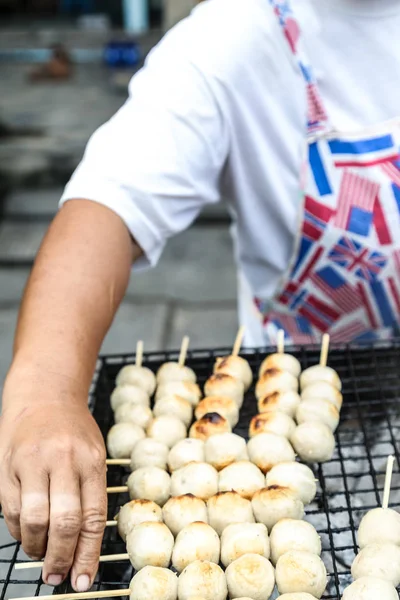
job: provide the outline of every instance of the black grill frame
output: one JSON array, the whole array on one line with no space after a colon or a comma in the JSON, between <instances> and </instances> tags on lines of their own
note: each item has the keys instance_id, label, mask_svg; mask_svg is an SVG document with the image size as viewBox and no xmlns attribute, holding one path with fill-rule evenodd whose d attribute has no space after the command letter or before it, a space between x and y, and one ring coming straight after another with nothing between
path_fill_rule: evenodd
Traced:
<instances>
[{"instance_id":1,"label":"black grill frame","mask_svg":"<svg viewBox=\"0 0 400 600\"><path fill-rule=\"evenodd\" d=\"M328 364L337 370L342 380L344 400L340 425L336 434L336 449L333 459L328 463L313 466L320 490L314 503L306 508L307 520L316 525L323 542L323 558L329 573L329 585L324 600L339 599L344 588L350 581L350 565L357 551L356 528L364 512L377 506L382 501L386 458L391 453L396 457L390 506L397 509L400 505L400 480L399 476L400 448L397 440L400 436L400 340L362 345L331 346ZM113 423L109 397L114 387L116 374L123 365L134 362L134 354L104 356L99 358L89 398L89 406L104 435ZM38 578L30 579L20 575L27 572L14 570L15 564L25 559L18 543L10 542L0 547L0 600L21 596L21 585L30 585L30 594L39 596L49 592ZM93 590L103 590L126 587L134 572L126 562L101 564ZM230 349L222 348L210 350L193 350L188 353L187 364L194 369L201 386L210 374L216 357L229 354ZM248 421L258 412L253 387L246 395L239 422L235 432L247 437ZM303 369L319 361L319 346L303 346L286 349L300 359ZM103 554L126 552L125 547L115 528L106 528L103 545ZM166 360L177 360L178 352L145 353L144 364L155 371ZM245 351L241 355L248 360L256 377L261 360L275 349L265 348ZM127 469L113 466L108 470L108 485L121 485L127 480ZM108 519L112 519L128 498L128 494L116 494L109 497ZM54 592L68 592L72 589L65 583ZM357 481L361 484L356 493L351 489Z\"/></svg>"}]
</instances>

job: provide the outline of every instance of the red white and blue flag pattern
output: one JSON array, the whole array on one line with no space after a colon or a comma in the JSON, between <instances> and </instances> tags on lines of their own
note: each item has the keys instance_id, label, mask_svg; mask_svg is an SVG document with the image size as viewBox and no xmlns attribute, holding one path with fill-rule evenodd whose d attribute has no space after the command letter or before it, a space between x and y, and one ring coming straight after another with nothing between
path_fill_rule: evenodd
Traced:
<instances>
[{"instance_id":1,"label":"red white and blue flag pattern","mask_svg":"<svg viewBox=\"0 0 400 600\"><path fill-rule=\"evenodd\" d=\"M308 95L308 161L304 193L304 209L295 258L286 279L275 298L266 302L255 298L271 340L278 329L283 328L289 338L298 343L305 343L318 340L324 332L329 332L333 341L365 340L390 337L400 321L400 123L387 124L372 133L346 135L332 132L312 71L302 48L300 30L294 18L288 0L270 0L286 37L302 71Z\"/></svg>"}]
</instances>

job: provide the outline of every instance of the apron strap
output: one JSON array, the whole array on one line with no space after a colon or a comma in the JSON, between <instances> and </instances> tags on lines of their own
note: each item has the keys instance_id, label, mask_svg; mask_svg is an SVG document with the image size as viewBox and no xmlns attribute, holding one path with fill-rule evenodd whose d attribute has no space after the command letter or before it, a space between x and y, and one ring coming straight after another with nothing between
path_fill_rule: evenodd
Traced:
<instances>
[{"instance_id":1,"label":"apron strap","mask_svg":"<svg viewBox=\"0 0 400 600\"><path fill-rule=\"evenodd\" d=\"M306 53L301 35L301 29L295 17L290 4L290 0L269 0L285 37L299 67L306 87L307 101L307 130L308 134L314 134L318 132L326 132L332 130L327 114L311 65Z\"/></svg>"}]
</instances>

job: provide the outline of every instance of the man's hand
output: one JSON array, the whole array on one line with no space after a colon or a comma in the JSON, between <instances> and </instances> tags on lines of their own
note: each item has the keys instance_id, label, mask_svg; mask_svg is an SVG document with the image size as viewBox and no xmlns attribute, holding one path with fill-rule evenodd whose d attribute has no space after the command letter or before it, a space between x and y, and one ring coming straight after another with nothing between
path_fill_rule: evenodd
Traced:
<instances>
[{"instance_id":1,"label":"man's hand","mask_svg":"<svg viewBox=\"0 0 400 600\"><path fill-rule=\"evenodd\" d=\"M13 393L9 385L7 406L0 420L0 498L6 522L13 537L21 541L25 552L32 558L37 560L45 557L43 580L51 585L59 585L72 567L71 578L73 587L78 591L85 591L92 585L97 569L107 510L105 449L101 434L84 401L70 398L68 402L42 402L40 397L32 397L29 403L21 403L17 396L12 403L9 396Z\"/></svg>"},{"instance_id":2,"label":"man's hand","mask_svg":"<svg viewBox=\"0 0 400 600\"><path fill-rule=\"evenodd\" d=\"M11 534L21 540L26 553L35 559L45 557L43 577L48 584L57 585L66 577L70 568L73 587L79 592L90 588L96 572L106 515L106 455L102 437L87 407L87 395L101 344L126 290L132 262L141 255L141 250L133 241L121 218L104 206L85 200L71 200L57 214L41 246L25 292L17 326L12 365L5 384L0 425L0 500Z\"/></svg>"}]
</instances>

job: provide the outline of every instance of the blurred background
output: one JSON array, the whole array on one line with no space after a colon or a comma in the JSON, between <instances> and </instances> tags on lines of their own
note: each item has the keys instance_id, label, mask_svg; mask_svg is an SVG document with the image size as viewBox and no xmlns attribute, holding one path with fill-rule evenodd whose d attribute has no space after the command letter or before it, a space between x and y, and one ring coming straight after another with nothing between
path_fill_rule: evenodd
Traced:
<instances>
[{"instance_id":1,"label":"blurred background","mask_svg":"<svg viewBox=\"0 0 400 600\"><path fill-rule=\"evenodd\" d=\"M129 79L141 66L148 52L175 23L187 16L196 4L196 0L0 0L0 388L10 361L13 336L20 299L40 242L56 210L63 187L78 164L90 134L117 110L126 99ZM102 350L108 353L132 352L138 338L144 340L146 350L177 348L184 334L190 334L192 348L231 344L236 331L236 278L229 232L229 216L223 203L202 214L191 229L170 242L157 269L132 278L126 297Z\"/></svg>"}]
</instances>

